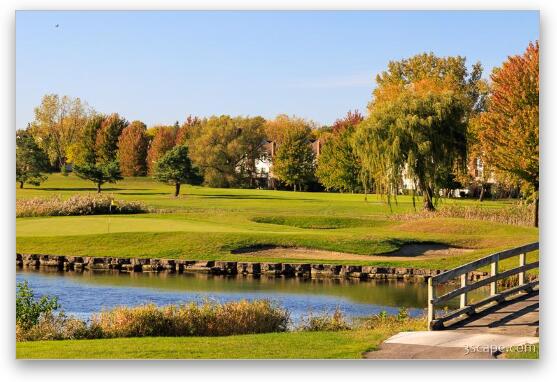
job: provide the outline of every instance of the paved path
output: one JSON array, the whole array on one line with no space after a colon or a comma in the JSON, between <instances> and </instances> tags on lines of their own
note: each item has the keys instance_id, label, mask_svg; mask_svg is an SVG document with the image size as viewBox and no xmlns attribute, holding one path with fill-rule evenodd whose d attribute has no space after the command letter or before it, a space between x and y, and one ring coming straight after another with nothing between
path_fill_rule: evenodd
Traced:
<instances>
[{"instance_id":1,"label":"paved path","mask_svg":"<svg viewBox=\"0 0 557 382\"><path fill-rule=\"evenodd\" d=\"M377 351L365 353L363 358L376 359L495 359L499 354L497 346L508 347L539 342L538 334L539 328L539 291L528 295L522 295L510 301L492 307L471 318L454 325L449 329L437 331L402 332L386 340Z\"/></svg>"}]
</instances>

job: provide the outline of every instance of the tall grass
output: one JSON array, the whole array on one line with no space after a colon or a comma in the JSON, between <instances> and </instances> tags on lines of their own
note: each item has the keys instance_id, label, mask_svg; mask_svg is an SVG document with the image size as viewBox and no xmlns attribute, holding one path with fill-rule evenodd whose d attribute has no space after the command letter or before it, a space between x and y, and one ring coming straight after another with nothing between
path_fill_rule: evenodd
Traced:
<instances>
[{"instance_id":1,"label":"tall grass","mask_svg":"<svg viewBox=\"0 0 557 382\"><path fill-rule=\"evenodd\" d=\"M90 215L101 214L129 214L147 212L147 207L140 202L128 201L117 201L109 195L86 194L84 195L75 195L65 200L59 197L45 198L36 198L16 201L16 217L56 216Z\"/></svg>"},{"instance_id":2,"label":"tall grass","mask_svg":"<svg viewBox=\"0 0 557 382\"><path fill-rule=\"evenodd\" d=\"M222 336L240 334L249 334L286 331L289 321L289 313L266 300L249 301L243 300L223 304L207 301L202 304L193 302L185 305L171 305L160 308L152 304L136 307L120 307L94 315L90 326L99 328L105 338L122 337L167 336Z\"/></svg>"},{"instance_id":3,"label":"tall grass","mask_svg":"<svg viewBox=\"0 0 557 382\"><path fill-rule=\"evenodd\" d=\"M49 314L42 317L38 324L28 328L21 325L16 326L16 341L69 339L166 336L172 337L189 336L220 336L277 332L283 332L287 330L290 320L289 312L265 300L247 301L243 300L224 304L207 301L201 304L193 302L185 305L173 305L158 307L152 304L135 307L119 307L96 314L87 322L61 314L57 315Z\"/></svg>"},{"instance_id":4,"label":"tall grass","mask_svg":"<svg viewBox=\"0 0 557 382\"><path fill-rule=\"evenodd\" d=\"M474 220L480 220L520 226L533 226L534 221L533 214L534 213L532 205L521 203L514 203L502 208L491 208L480 205L467 206L451 205L446 205L442 206L436 211L422 211L414 213L406 213L393 215L391 219L399 221L441 217L448 218L460 218Z\"/></svg>"}]
</instances>

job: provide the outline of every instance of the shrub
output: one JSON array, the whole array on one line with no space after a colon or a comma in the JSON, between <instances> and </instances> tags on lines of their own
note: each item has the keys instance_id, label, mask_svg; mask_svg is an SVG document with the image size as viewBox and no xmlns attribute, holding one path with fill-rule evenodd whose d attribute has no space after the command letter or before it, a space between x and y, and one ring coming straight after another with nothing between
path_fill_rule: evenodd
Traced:
<instances>
[{"instance_id":1,"label":"shrub","mask_svg":"<svg viewBox=\"0 0 557 382\"><path fill-rule=\"evenodd\" d=\"M117 201L112 197L107 195L89 194L84 195L75 195L64 201L60 197L49 198L37 198L26 200L16 200L16 217L51 216L70 216L77 215L114 214L129 214L146 212L147 208L140 202Z\"/></svg>"},{"instance_id":2,"label":"shrub","mask_svg":"<svg viewBox=\"0 0 557 382\"><path fill-rule=\"evenodd\" d=\"M171 305L159 308L152 304L136 307L120 307L94 315L90 326L97 328L105 338L122 337L168 336L221 336L241 334L249 334L286 331L289 323L289 313L265 300L248 301L244 300L222 304L206 301L202 305L194 302L184 305Z\"/></svg>"},{"instance_id":3,"label":"shrub","mask_svg":"<svg viewBox=\"0 0 557 382\"><path fill-rule=\"evenodd\" d=\"M52 340L87 339L101 338L102 334L97 327L87 325L85 321L72 317L66 317L63 313L57 314L48 313L42 316L36 325L26 328L16 323L16 341L29 341Z\"/></svg>"},{"instance_id":4,"label":"shrub","mask_svg":"<svg viewBox=\"0 0 557 382\"><path fill-rule=\"evenodd\" d=\"M350 324L346 320L342 312L339 308L336 308L332 315L325 314L317 315L310 315L303 317L301 323L298 327L298 330L305 331L335 331L350 330L351 328Z\"/></svg>"},{"instance_id":5,"label":"shrub","mask_svg":"<svg viewBox=\"0 0 557 382\"><path fill-rule=\"evenodd\" d=\"M357 326L363 329L375 330L379 330L386 333L391 333L403 331L410 331L427 330L427 323L426 316L424 315L420 317L410 317L406 308L401 308L397 315L388 315L386 311L381 311L380 313L370 317L362 319Z\"/></svg>"},{"instance_id":6,"label":"shrub","mask_svg":"<svg viewBox=\"0 0 557 382\"><path fill-rule=\"evenodd\" d=\"M58 302L56 297L52 297L44 296L37 300L35 297L34 293L25 280L23 283L18 283L16 295L16 323L23 329L28 329L38 324L41 317L48 315L59 307Z\"/></svg>"}]
</instances>

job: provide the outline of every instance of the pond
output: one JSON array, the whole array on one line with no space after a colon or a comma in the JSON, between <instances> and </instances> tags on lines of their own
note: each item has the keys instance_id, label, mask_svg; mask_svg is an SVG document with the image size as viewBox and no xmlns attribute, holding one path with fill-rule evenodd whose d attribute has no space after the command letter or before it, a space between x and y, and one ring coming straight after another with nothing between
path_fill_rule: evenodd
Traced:
<instances>
[{"instance_id":1,"label":"pond","mask_svg":"<svg viewBox=\"0 0 557 382\"><path fill-rule=\"evenodd\" d=\"M65 313L86 319L96 312L122 305L133 306L149 303L158 305L179 304L208 299L223 302L245 299L268 299L279 304L290 311L294 323L310 312L316 314L333 312L338 306L346 316L351 318L376 314L384 310L390 314L396 314L402 307L407 308L410 315L417 316L424 314L427 298L427 285L423 283L412 283L400 281L359 281L328 279L310 279L271 277L247 277L243 276L227 277L198 274L155 273L79 272L50 272L22 269L16 269L16 282L27 280L37 296L48 295L57 297Z\"/></svg>"}]
</instances>

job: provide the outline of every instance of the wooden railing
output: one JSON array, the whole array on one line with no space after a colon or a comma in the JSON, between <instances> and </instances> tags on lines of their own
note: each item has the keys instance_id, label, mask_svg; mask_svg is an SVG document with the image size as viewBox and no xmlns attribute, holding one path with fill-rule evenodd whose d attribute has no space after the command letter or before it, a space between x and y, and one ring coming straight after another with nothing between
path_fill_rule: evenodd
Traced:
<instances>
[{"instance_id":1,"label":"wooden railing","mask_svg":"<svg viewBox=\"0 0 557 382\"><path fill-rule=\"evenodd\" d=\"M537 242L490 255L432 277L428 279L428 324L430 331L446 327L445 323L463 316L471 316L487 305L503 301L508 297L517 293L531 291L539 284L538 280L527 282L526 271L539 268L539 261L526 263L526 254L539 249L539 243ZM439 307L460 295L460 308L441 317L436 317L435 312L436 307ZM468 304L468 293L474 290L489 285L490 287L490 296L472 304ZM446 283L456 278L460 278L461 287L440 296L436 296L435 287L441 284ZM468 273L489 265L490 267L490 276L470 284ZM498 290L497 281L518 274L518 285L500 292ZM519 263L516 267L499 273L499 261L517 256L519 257Z\"/></svg>"}]
</instances>

